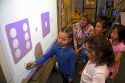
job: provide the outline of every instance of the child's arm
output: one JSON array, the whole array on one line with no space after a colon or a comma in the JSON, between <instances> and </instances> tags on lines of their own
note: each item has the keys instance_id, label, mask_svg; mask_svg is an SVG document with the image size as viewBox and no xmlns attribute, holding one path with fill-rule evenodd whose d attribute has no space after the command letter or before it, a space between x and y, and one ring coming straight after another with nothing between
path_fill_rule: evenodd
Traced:
<instances>
[{"instance_id":1,"label":"child's arm","mask_svg":"<svg viewBox=\"0 0 125 83\"><path fill-rule=\"evenodd\" d=\"M84 43L83 44L78 50L78 52L84 48L85 48Z\"/></svg>"},{"instance_id":2,"label":"child's arm","mask_svg":"<svg viewBox=\"0 0 125 83\"><path fill-rule=\"evenodd\" d=\"M26 69L29 70L44 62L54 55L53 53L49 54L51 53L48 53L39 58L35 61L29 61L26 65Z\"/></svg>"},{"instance_id":3,"label":"child's arm","mask_svg":"<svg viewBox=\"0 0 125 83\"><path fill-rule=\"evenodd\" d=\"M78 54L81 49L82 51L82 48L78 48L77 52L78 50Z\"/></svg>"},{"instance_id":4,"label":"child's arm","mask_svg":"<svg viewBox=\"0 0 125 83\"><path fill-rule=\"evenodd\" d=\"M46 61L52 57L53 55L54 57L55 51L54 52L55 48L54 46L53 48L49 50L46 54L36 60L35 63L38 65Z\"/></svg>"},{"instance_id":5,"label":"child's arm","mask_svg":"<svg viewBox=\"0 0 125 83\"><path fill-rule=\"evenodd\" d=\"M78 54L78 49L77 45L77 41L74 37L74 42L73 42L76 53Z\"/></svg>"},{"instance_id":6,"label":"child's arm","mask_svg":"<svg viewBox=\"0 0 125 83\"><path fill-rule=\"evenodd\" d=\"M44 55L36 60L37 61L29 61L26 65L26 69L28 69L28 70L33 68L42 63L46 61L54 55L55 53L54 48L55 50L55 45L53 48L49 50L49 52Z\"/></svg>"},{"instance_id":7,"label":"child's arm","mask_svg":"<svg viewBox=\"0 0 125 83\"><path fill-rule=\"evenodd\" d=\"M91 37L95 35L95 31L93 30L92 29L89 33L89 37Z\"/></svg>"},{"instance_id":8,"label":"child's arm","mask_svg":"<svg viewBox=\"0 0 125 83\"><path fill-rule=\"evenodd\" d=\"M122 57L124 52L122 51L123 52L118 52L115 56L115 61L116 63L120 62L120 61Z\"/></svg>"},{"instance_id":9,"label":"child's arm","mask_svg":"<svg viewBox=\"0 0 125 83\"><path fill-rule=\"evenodd\" d=\"M80 50L82 50L81 46L80 48L78 48L77 52L79 53Z\"/></svg>"}]
</instances>

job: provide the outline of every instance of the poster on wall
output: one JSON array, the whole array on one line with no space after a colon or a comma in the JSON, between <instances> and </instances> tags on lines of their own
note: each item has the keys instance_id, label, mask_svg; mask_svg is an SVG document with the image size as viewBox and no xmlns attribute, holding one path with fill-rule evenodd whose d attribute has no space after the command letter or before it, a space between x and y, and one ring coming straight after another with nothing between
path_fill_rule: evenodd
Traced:
<instances>
[{"instance_id":1,"label":"poster on wall","mask_svg":"<svg viewBox=\"0 0 125 83\"><path fill-rule=\"evenodd\" d=\"M30 31L28 19L24 19L13 23L7 24L5 28L6 28L6 31L10 47L12 54L13 59L16 65L17 64L32 48L32 44L31 39Z\"/></svg>"},{"instance_id":2,"label":"poster on wall","mask_svg":"<svg viewBox=\"0 0 125 83\"><path fill-rule=\"evenodd\" d=\"M125 12L121 12L121 24L125 26Z\"/></svg>"},{"instance_id":3,"label":"poster on wall","mask_svg":"<svg viewBox=\"0 0 125 83\"><path fill-rule=\"evenodd\" d=\"M43 37L47 36L50 32L50 21L49 12L46 12L41 14L41 19L42 29Z\"/></svg>"},{"instance_id":4,"label":"poster on wall","mask_svg":"<svg viewBox=\"0 0 125 83\"><path fill-rule=\"evenodd\" d=\"M96 1L98 0L84 0L84 7L87 8L96 8Z\"/></svg>"}]
</instances>

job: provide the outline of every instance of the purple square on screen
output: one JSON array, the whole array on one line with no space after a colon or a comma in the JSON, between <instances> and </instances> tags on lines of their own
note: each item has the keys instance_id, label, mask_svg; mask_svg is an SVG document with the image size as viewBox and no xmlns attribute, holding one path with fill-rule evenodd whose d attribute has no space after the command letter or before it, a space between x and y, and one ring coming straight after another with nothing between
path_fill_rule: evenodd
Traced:
<instances>
[{"instance_id":1,"label":"purple square on screen","mask_svg":"<svg viewBox=\"0 0 125 83\"><path fill-rule=\"evenodd\" d=\"M50 30L50 21L49 12L44 12L46 13L42 13L41 16L42 29L43 37L44 37L49 34Z\"/></svg>"},{"instance_id":2,"label":"purple square on screen","mask_svg":"<svg viewBox=\"0 0 125 83\"><path fill-rule=\"evenodd\" d=\"M13 59L16 65L17 64L32 48L32 44L31 39L30 31L28 19L27 18L16 22L15 22L8 24L5 26L6 32L8 39L8 40L12 54Z\"/></svg>"}]
</instances>

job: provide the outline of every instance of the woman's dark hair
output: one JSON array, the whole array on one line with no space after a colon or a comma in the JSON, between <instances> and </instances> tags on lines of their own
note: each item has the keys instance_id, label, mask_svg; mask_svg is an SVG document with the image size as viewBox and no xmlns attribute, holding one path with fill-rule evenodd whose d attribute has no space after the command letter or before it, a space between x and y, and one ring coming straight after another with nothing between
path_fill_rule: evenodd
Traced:
<instances>
[{"instance_id":1,"label":"woman's dark hair","mask_svg":"<svg viewBox=\"0 0 125 83\"><path fill-rule=\"evenodd\" d=\"M69 44L72 45L73 45L73 27L63 27L63 29L62 27L60 31L63 32L67 33L68 37L70 40Z\"/></svg>"},{"instance_id":2,"label":"woman's dark hair","mask_svg":"<svg viewBox=\"0 0 125 83\"><path fill-rule=\"evenodd\" d=\"M125 26L120 24L115 24L111 32L115 29L117 29L118 37L119 42L121 42L125 40Z\"/></svg>"},{"instance_id":3,"label":"woman's dark hair","mask_svg":"<svg viewBox=\"0 0 125 83\"><path fill-rule=\"evenodd\" d=\"M107 64L107 66L112 66L114 62L114 54L111 43L110 42L104 35L96 35L98 36L89 37L86 41L87 45L88 43L88 47L91 51L92 49L96 54L95 59L97 67L98 65L102 65Z\"/></svg>"}]
</instances>

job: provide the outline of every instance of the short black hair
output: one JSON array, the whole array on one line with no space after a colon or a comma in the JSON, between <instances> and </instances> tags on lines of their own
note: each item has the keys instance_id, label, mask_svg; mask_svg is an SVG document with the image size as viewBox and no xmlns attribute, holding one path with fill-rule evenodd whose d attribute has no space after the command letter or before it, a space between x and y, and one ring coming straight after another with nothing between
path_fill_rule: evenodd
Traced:
<instances>
[{"instance_id":1,"label":"short black hair","mask_svg":"<svg viewBox=\"0 0 125 83\"><path fill-rule=\"evenodd\" d=\"M117 29L118 38L119 42L121 42L125 40L125 26L121 24L116 24L114 25L112 30ZM111 30L111 32L112 32L112 31Z\"/></svg>"}]
</instances>

